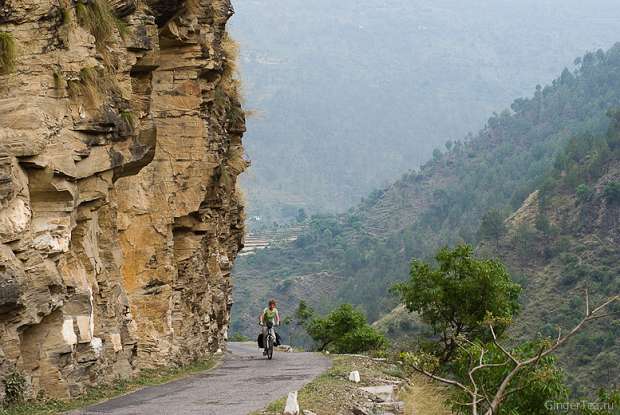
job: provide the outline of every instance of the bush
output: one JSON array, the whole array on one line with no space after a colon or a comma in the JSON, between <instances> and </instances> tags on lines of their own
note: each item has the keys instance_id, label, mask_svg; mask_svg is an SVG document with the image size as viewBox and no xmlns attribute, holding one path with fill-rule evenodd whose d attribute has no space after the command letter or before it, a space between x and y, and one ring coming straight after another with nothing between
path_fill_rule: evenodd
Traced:
<instances>
[{"instance_id":1,"label":"bush","mask_svg":"<svg viewBox=\"0 0 620 415\"><path fill-rule=\"evenodd\" d=\"M318 350L324 350L328 349L337 353L356 353L384 348L388 345L385 337L379 332L370 326L362 312L353 308L351 304L344 304L330 312L325 318L313 318L306 326L307 332L318 345Z\"/></svg>"},{"instance_id":2,"label":"bush","mask_svg":"<svg viewBox=\"0 0 620 415\"><path fill-rule=\"evenodd\" d=\"M11 34L4 32L0 32L0 74L4 74L9 73L14 70L16 57L16 47L15 42Z\"/></svg>"},{"instance_id":3,"label":"bush","mask_svg":"<svg viewBox=\"0 0 620 415\"><path fill-rule=\"evenodd\" d=\"M18 372L11 372L3 381L4 385L5 399L6 404L14 404L20 402L24 399L24 394L26 387L26 379Z\"/></svg>"},{"instance_id":4,"label":"bush","mask_svg":"<svg viewBox=\"0 0 620 415\"><path fill-rule=\"evenodd\" d=\"M610 182L605 186L603 195L607 201L611 204L615 204L620 203L620 182L612 181L614 182Z\"/></svg>"}]
</instances>

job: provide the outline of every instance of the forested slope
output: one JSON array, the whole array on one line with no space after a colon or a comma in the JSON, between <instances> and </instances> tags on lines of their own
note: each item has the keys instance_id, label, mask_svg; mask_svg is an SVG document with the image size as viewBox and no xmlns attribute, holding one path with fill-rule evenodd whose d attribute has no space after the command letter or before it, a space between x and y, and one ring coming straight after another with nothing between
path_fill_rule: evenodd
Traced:
<instances>
[{"instance_id":1,"label":"forested slope","mask_svg":"<svg viewBox=\"0 0 620 415\"><path fill-rule=\"evenodd\" d=\"M306 299L323 310L337 302L347 301L361 306L373 320L395 307L397 301L387 292L393 282L407 278L410 258L429 259L440 246L464 242L478 244L481 219L492 211L504 219L516 211L509 221L512 229L532 202L536 189L549 195L547 209L564 211L563 215L571 219L565 224L565 232L582 232L567 246L559 234L554 249L541 255L556 266L570 267L581 255L578 247L586 241L601 239L601 248L610 251L603 261L618 261L618 212L601 196L608 183L616 180L618 152L616 142L607 138L611 118L607 114L610 109L620 106L620 44L605 52L590 53L579 59L575 72L565 71L550 85L537 89L531 98L516 100L508 111L493 115L479 134L449 144L443 153L436 152L434 158L417 171L411 171L391 186L374 192L361 204L344 215L312 217L308 228L293 245L270 249L239 261L235 271L236 283L246 295L237 296L236 318L253 309L268 296L275 296L284 302L284 309L291 310L299 299ZM515 277L529 287L547 284L551 287L573 289L596 277L584 268L579 268L572 283L560 282L559 273L548 273L545 266L529 269L523 264L538 257L518 247L525 244L512 237L494 243L515 271ZM556 318L549 318L565 301L572 308L571 295L561 296L557 293L547 303L533 295L543 291L526 289L524 315L536 315L521 325L522 334L536 335L539 318L554 324ZM585 159L594 161L591 151L603 152L607 154L596 164L602 173L585 179L570 170ZM592 198L588 203L604 203L604 213L574 205L577 189L587 185ZM618 270L609 265L597 264L594 268L605 266L600 293L613 289L618 280ZM585 223L598 224L584 227L578 222L579 212L593 214ZM517 237L528 237L527 228L516 226ZM572 151L579 148L578 162L570 163ZM598 248L587 257L601 257ZM260 289L253 283L262 280ZM542 241L540 247L547 247L549 243Z\"/></svg>"}]
</instances>

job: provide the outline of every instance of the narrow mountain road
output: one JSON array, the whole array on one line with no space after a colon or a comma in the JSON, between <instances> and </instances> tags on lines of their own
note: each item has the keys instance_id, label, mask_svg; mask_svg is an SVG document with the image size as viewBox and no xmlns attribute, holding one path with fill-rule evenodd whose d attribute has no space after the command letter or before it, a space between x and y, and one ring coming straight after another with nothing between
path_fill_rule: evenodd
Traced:
<instances>
[{"instance_id":1,"label":"narrow mountain road","mask_svg":"<svg viewBox=\"0 0 620 415\"><path fill-rule=\"evenodd\" d=\"M227 352L220 365L212 370L163 385L146 388L118 398L71 413L77 415L98 415L102 414L125 415L246 415L253 411L261 409L270 402L284 396L291 391L297 390L330 367L330 360L322 355L313 353L295 353L275 352L273 360L269 361L262 354L255 344L241 343L229 343Z\"/></svg>"}]
</instances>

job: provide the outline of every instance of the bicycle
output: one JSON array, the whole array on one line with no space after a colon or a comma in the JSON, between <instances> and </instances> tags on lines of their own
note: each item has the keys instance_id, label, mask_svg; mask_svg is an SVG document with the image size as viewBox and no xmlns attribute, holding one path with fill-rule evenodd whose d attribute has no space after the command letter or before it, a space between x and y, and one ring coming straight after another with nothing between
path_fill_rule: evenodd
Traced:
<instances>
[{"instance_id":1,"label":"bicycle","mask_svg":"<svg viewBox=\"0 0 620 415\"><path fill-rule=\"evenodd\" d=\"M276 340L276 336L274 326L272 322L266 322L267 330L267 334L263 340L264 349L266 353L268 360L271 360L273 356L274 347Z\"/></svg>"}]
</instances>

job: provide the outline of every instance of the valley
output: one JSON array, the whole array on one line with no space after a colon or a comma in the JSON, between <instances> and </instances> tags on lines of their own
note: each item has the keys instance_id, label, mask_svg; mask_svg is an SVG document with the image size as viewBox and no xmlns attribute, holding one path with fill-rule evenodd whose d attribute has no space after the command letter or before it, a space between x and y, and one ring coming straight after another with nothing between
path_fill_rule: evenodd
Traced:
<instances>
[{"instance_id":1,"label":"valley","mask_svg":"<svg viewBox=\"0 0 620 415\"><path fill-rule=\"evenodd\" d=\"M512 330L520 338L542 333L549 336L560 326L567 326L577 318L585 287L597 298L618 292L620 253L618 249L620 208L611 196L619 181L620 153L618 125L614 109L620 105L620 49L618 45L605 52L590 53L578 59L579 65L573 72L566 70L548 86L538 87L530 98L515 100L510 110L494 115L477 135L450 143L430 161L387 187L374 191L360 204L346 213L338 215L316 215L307 220L307 227L292 243L267 249L237 262L233 275L238 288L231 330L252 333L245 320L269 297L278 298L282 309L292 313L302 299L324 314L340 302L352 303L364 310L371 321L382 319L380 324L397 343L402 335L419 333L422 327L407 313L398 312L394 322L386 316L399 302L389 291L392 284L407 277L411 258L430 260L438 248L464 242L477 246L478 255L500 258L507 263L513 278L523 286L522 309ZM604 371L619 356L617 322L596 325L596 335L582 335L563 354L573 388L618 382L618 371ZM505 228L493 242L482 225L494 212ZM577 359L572 357L587 345L588 351Z\"/></svg>"}]
</instances>

